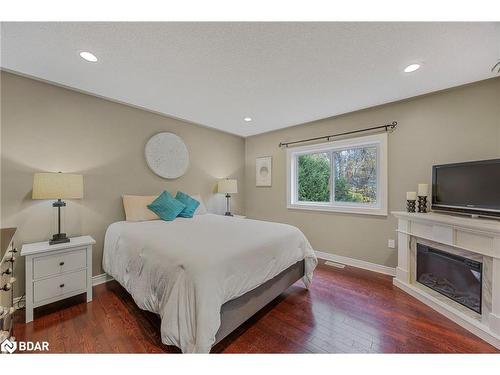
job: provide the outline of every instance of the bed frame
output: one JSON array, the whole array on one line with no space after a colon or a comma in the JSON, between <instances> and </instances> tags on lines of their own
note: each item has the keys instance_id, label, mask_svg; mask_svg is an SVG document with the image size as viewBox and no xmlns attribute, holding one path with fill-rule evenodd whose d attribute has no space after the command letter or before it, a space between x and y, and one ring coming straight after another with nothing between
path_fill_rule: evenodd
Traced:
<instances>
[{"instance_id":1,"label":"bed frame","mask_svg":"<svg viewBox=\"0 0 500 375\"><path fill-rule=\"evenodd\" d=\"M229 301L222 305L221 312L221 325L216 335L216 340L214 345L218 343L247 320L277 297L289 287L304 276L305 266L304 259L289 267L279 274L258 287L233 300Z\"/></svg>"}]
</instances>

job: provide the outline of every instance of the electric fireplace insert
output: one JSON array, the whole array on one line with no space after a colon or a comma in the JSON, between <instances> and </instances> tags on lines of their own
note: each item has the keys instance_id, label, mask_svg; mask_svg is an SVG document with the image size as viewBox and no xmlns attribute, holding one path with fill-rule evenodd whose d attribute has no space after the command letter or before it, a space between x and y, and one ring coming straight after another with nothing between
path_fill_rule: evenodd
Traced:
<instances>
[{"instance_id":1,"label":"electric fireplace insert","mask_svg":"<svg viewBox=\"0 0 500 375\"><path fill-rule=\"evenodd\" d=\"M480 314L481 314L482 290L482 272L483 268L481 262L476 261L439 250L423 244L417 243L417 281L464 306Z\"/></svg>"}]
</instances>

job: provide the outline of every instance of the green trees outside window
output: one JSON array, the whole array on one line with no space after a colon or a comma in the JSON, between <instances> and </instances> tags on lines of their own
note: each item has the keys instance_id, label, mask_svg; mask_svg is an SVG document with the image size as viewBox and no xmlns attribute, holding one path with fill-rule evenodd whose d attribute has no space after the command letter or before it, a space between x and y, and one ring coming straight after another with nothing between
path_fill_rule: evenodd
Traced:
<instances>
[{"instance_id":1,"label":"green trees outside window","mask_svg":"<svg viewBox=\"0 0 500 375\"><path fill-rule=\"evenodd\" d=\"M366 148L356 148L343 150L334 152L335 184L335 201L344 202L358 202L371 204L376 202L376 197L377 179L376 175L377 167L377 151L376 147L370 147Z\"/></svg>"},{"instance_id":2,"label":"green trees outside window","mask_svg":"<svg viewBox=\"0 0 500 375\"><path fill-rule=\"evenodd\" d=\"M299 155L298 160L298 195L299 201L320 202L330 202L330 172L331 166L329 153L316 153L314 154Z\"/></svg>"},{"instance_id":3,"label":"green trees outside window","mask_svg":"<svg viewBox=\"0 0 500 375\"><path fill-rule=\"evenodd\" d=\"M370 204L376 203L377 195L377 147L361 147L330 152L306 154L298 156L298 201L309 202L330 202L330 198L332 163L334 170L334 200L338 202L356 202ZM330 161L333 156L333 163Z\"/></svg>"}]
</instances>

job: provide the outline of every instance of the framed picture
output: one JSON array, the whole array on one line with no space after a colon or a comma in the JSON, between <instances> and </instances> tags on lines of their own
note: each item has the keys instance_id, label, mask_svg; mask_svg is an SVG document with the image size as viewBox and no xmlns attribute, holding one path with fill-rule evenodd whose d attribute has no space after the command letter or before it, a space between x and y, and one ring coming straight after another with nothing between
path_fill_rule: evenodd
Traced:
<instances>
[{"instance_id":1,"label":"framed picture","mask_svg":"<svg viewBox=\"0 0 500 375\"><path fill-rule=\"evenodd\" d=\"M266 157L262 157L256 158L256 187L272 187L272 159L271 155Z\"/></svg>"}]
</instances>

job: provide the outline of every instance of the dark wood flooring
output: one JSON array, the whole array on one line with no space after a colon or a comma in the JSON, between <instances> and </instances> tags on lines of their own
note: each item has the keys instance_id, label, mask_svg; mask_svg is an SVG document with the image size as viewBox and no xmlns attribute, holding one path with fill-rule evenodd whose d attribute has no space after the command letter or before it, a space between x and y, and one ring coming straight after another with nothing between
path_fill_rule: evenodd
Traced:
<instances>
[{"instance_id":1,"label":"dark wood flooring","mask_svg":"<svg viewBox=\"0 0 500 375\"><path fill-rule=\"evenodd\" d=\"M343 269L324 265L322 260L315 273L311 290L305 290L302 283L298 282L219 344L211 351L217 353L494 353L498 350L392 285L391 277L347 266ZM124 289L117 282L113 281L94 287L94 300L87 304L83 295L36 309L34 322L24 324L24 311L19 311L16 316L15 335L18 340L49 340L50 352L71 353L179 353L178 348L162 345L160 337L160 320L156 315L139 309Z\"/></svg>"}]
</instances>

